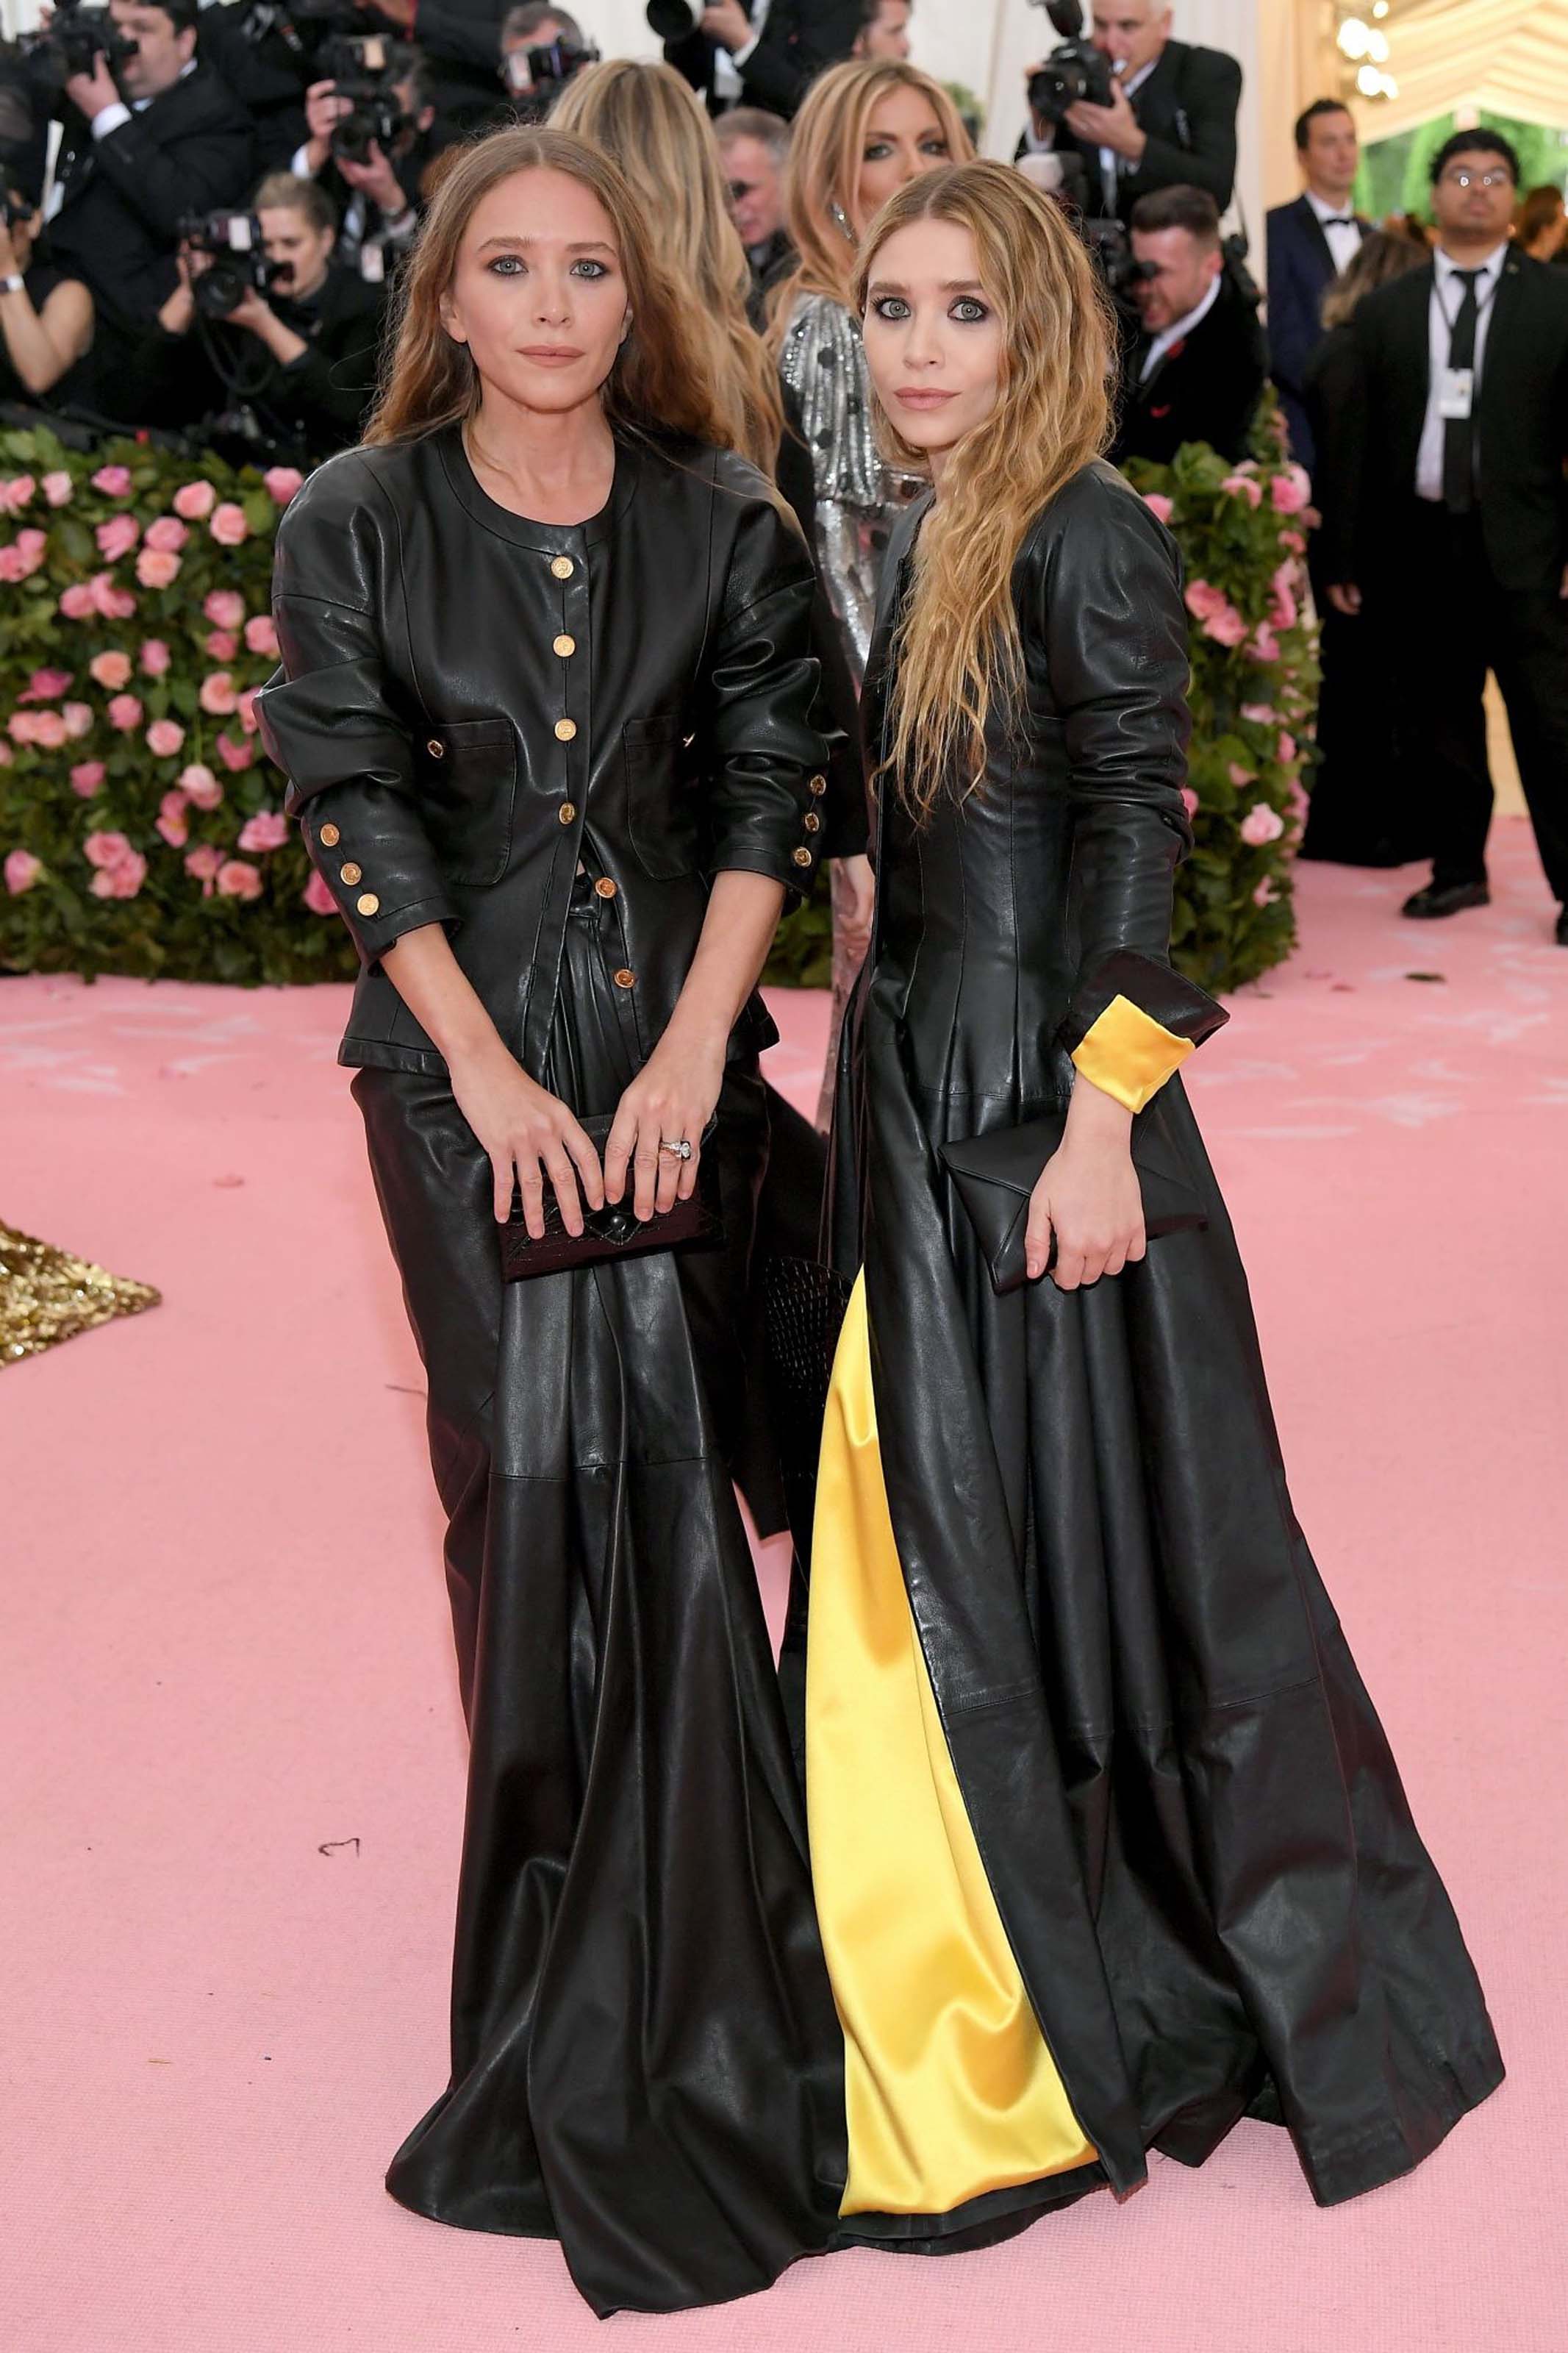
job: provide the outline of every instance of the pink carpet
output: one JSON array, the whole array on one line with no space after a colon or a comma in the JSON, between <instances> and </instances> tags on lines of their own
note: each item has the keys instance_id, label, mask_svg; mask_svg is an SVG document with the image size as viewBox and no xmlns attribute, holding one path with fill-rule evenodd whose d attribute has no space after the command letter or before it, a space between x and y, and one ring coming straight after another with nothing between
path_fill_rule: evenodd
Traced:
<instances>
[{"instance_id":1,"label":"pink carpet","mask_svg":"<svg viewBox=\"0 0 1568 2353\"><path fill-rule=\"evenodd\" d=\"M420 1386L334 1049L344 996L16 979L0 984L0 1217L164 1290L164 1305L6 1370L0 1394L9 1695L2 1720L7 1905L1 2344L17 2353L563 2353L604 2341L551 2246L448 2232L395 2207L379 2182L386 2158L444 2082L446 1976L463 1789L463 1747L422 1436ZM1296 1497L1487 1982L1511 2080L1415 2178L1327 2214L1313 2208L1282 2134L1244 2125L1200 2174L1163 2162L1129 2205L1090 2199L998 2252L929 2264L860 2253L799 2265L767 2297L690 2318L619 2321L615 2334L685 2348L1133 2353L1562 2353L1568 2265L1554 2147L1567 2102L1563 1490L1568 970L1525 830L1500 826L1492 909L1421 931L1394 918L1403 878L1305 870L1299 956L1234 1005L1232 1025L1194 1064L1190 1082L1247 1255ZM777 1072L800 1100L815 1089L821 1001L785 999Z\"/></svg>"}]
</instances>

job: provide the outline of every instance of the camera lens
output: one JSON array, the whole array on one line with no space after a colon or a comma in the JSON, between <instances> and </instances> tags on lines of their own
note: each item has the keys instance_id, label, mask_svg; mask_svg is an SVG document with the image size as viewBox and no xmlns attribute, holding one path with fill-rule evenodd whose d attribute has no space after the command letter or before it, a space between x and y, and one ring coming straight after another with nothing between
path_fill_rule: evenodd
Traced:
<instances>
[{"instance_id":1,"label":"camera lens","mask_svg":"<svg viewBox=\"0 0 1568 2353\"><path fill-rule=\"evenodd\" d=\"M673 43L689 37L697 28L701 12L688 0L647 0L646 20L651 29L663 41Z\"/></svg>"}]
</instances>

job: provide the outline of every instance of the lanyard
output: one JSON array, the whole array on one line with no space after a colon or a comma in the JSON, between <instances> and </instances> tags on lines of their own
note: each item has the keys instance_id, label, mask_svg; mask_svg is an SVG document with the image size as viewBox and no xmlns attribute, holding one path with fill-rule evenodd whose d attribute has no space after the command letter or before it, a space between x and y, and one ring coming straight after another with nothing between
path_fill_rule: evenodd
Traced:
<instances>
[{"instance_id":1,"label":"lanyard","mask_svg":"<svg viewBox=\"0 0 1568 2353\"><path fill-rule=\"evenodd\" d=\"M1463 305L1464 294L1461 290L1458 302L1450 317L1445 294L1436 277L1433 289L1440 312L1447 328L1450 353L1458 324L1458 313ZM1477 324L1478 337L1481 319L1486 313L1493 298L1501 273L1500 268L1493 272L1482 273L1489 279L1484 292L1477 291Z\"/></svg>"}]
</instances>

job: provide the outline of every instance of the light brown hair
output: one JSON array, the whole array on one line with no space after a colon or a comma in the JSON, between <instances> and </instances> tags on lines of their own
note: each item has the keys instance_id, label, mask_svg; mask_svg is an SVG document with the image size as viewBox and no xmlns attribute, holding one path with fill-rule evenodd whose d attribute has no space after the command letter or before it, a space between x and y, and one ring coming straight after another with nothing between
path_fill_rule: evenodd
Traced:
<instances>
[{"instance_id":1,"label":"light brown hair","mask_svg":"<svg viewBox=\"0 0 1568 2353\"><path fill-rule=\"evenodd\" d=\"M943 792L966 797L984 776L986 723L993 706L1022 690L1022 658L1011 575L1026 534L1036 518L1069 480L1104 450L1110 430L1110 375L1115 332L1109 303L1090 258L1058 206L1008 165L982 161L936 170L908 185L886 203L868 232L855 289L855 310L862 316L878 255L894 234L925 218L952 223L972 235L981 288L1001 313L1004 357L995 406L946 457L940 497L916 541L911 586L897 637L891 735L885 762L910 814L922 818ZM901 470L929 472L929 462L899 437L878 401L875 419L884 453Z\"/></svg>"},{"instance_id":2,"label":"light brown hair","mask_svg":"<svg viewBox=\"0 0 1568 2353\"><path fill-rule=\"evenodd\" d=\"M480 402L480 380L469 349L447 333L440 307L453 282L462 242L475 210L492 189L514 175L542 170L557 171L590 189L605 211L625 276L632 325L600 395L608 422L638 432L670 432L723 446L725 425L702 373L702 351L688 327L688 305L653 250L643 213L624 175L601 150L555 129L526 127L499 132L466 149L442 181L398 290L391 364L364 438L372 446L411 439L474 415Z\"/></svg>"},{"instance_id":3,"label":"light brown hair","mask_svg":"<svg viewBox=\"0 0 1568 2353\"><path fill-rule=\"evenodd\" d=\"M1331 329L1346 322L1365 296L1393 280L1422 267L1426 257L1423 248L1404 234L1377 230L1366 235L1343 271L1330 282L1321 298L1319 312L1324 328Z\"/></svg>"}]
</instances>

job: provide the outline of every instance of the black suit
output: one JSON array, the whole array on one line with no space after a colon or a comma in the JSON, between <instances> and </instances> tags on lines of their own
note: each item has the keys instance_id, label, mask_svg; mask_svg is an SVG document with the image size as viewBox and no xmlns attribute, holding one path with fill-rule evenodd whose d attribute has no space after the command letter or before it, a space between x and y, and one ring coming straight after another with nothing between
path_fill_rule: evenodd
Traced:
<instances>
[{"instance_id":1,"label":"black suit","mask_svg":"<svg viewBox=\"0 0 1568 2353\"><path fill-rule=\"evenodd\" d=\"M1129 103L1148 141L1137 170L1118 174L1116 216L1126 222L1138 198L1174 185L1194 185L1211 193L1222 213L1231 201L1237 161L1236 121L1242 85L1241 65L1229 54L1169 40L1146 81L1132 94ZM1100 150L1079 140L1064 125L1058 127L1053 150L1079 158L1088 174L1092 211L1100 211L1101 181Z\"/></svg>"},{"instance_id":2,"label":"black suit","mask_svg":"<svg viewBox=\"0 0 1568 2353\"><path fill-rule=\"evenodd\" d=\"M1112 455L1118 463L1134 456L1167 465L1184 443L1205 442L1233 461L1244 458L1267 371L1267 346L1258 313L1227 273L1221 277L1219 294L1206 316L1164 354L1145 381L1139 375L1151 339L1142 337L1129 352L1118 437Z\"/></svg>"},{"instance_id":3,"label":"black suit","mask_svg":"<svg viewBox=\"0 0 1568 2353\"><path fill-rule=\"evenodd\" d=\"M91 289L100 319L133 330L150 322L175 286L179 225L185 215L247 204L257 177L251 120L214 71L201 65L98 142L79 111L69 112L58 170L63 198L47 233L49 257L83 279Z\"/></svg>"},{"instance_id":4,"label":"black suit","mask_svg":"<svg viewBox=\"0 0 1568 2353\"><path fill-rule=\"evenodd\" d=\"M1332 454L1318 490L1325 520L1319 565L1325 581L1362 586L1364 626L1383 634L1390 649L1394 687L1433 822L1436 881L1441 884L1483 880L1491 798L1481 695L1489 668L1498 675L1542 862L1555 897L1568 902L1568 607L1558 595L1568 554L1568 281L1552 269L1509 251L1491 301L1475 408L1476 504L1463 515L1415 495L1417 456L1428 396L1430 265L1368 295L1351 322L1354 367L1344 393L1357 423Z\"/></svg>"},{"instance_id":5,"label":"black suit","mask_svg":"<svg viewBox=\"0 0 1568 2353\"><path fill-rule=\"evenodd\" d=\"M757 47L738 70L742 83L742 102L792 119L812 81L828 67L848 58L865 18L861 0L773 0ZM710 113L723 111L723 102L716 98L713 82L716 45L703 34L697 33L665 46L664 55L706 99ZM747 0L742 0L749 17L752 11Z\"/></svg>"},{"instance_id":6,"label":"black suit","mask_svg":"<svg viewBox=\"0 0 1568 2353\"><path fill-rule=\"evenodd\" d=\"M1307 364L1323 333L1321 313L1321 297L1337 274L1327 235L1305 193L1294 202L1273 208L1266 216L1268 311L1270 370L1289 428L1293 454L1310 472L1315 462L1314 438L1305 396ZM1372 225L1358 215L1352 215L1363 237Z\"/></svg>"}]
</instances>

